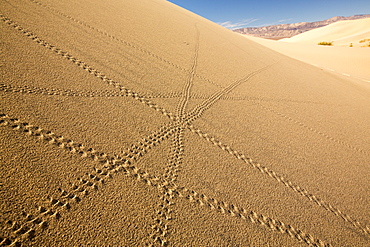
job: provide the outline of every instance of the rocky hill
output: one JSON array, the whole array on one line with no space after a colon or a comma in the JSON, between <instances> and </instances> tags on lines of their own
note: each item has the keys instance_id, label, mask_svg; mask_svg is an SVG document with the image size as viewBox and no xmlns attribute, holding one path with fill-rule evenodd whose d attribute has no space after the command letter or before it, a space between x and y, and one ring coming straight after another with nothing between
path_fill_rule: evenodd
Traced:
<instances>
[{"instance_id":1,"label":"rocky hill","mask_svg":"<svg viewBox=\"0 0 370 247\"><path fill-rule=\"evenodd\" d=\"M277 39L288 38L310 30L328 25L335 22L343 20L352 20L366 18L370 18L370 14L365 14L363 15L355 15L347 17L341 16L336 16L332 18L326 20L314 22L302 22L290 24L283 24L275 25L260 27L253 27L243 28L232 30L241 34L252 35L250 36L265 38L279 40Z\"/></svg>"}]
</instances>

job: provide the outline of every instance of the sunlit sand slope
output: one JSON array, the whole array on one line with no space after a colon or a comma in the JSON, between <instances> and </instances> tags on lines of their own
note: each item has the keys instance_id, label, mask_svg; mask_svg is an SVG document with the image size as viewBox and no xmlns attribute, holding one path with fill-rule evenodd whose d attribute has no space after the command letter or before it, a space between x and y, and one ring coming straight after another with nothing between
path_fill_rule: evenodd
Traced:
<instances>
[{"instance_id":1,"label":"sunlit sand slope","mask_svg":"<svg viewBox=\"0 0 370 247\"><path fill-rule=\"evenodd\" d=\"M349 20L336 22L329 25L306 32L290 38L283 39L280 41L289 42L309 44L317 44L320 42L333 42L333 46L349 46L358 47L368 45L370 41L370 18L365 18L367 19Z\"/></svg>"},{"instance_id":2,"label":"sunlit sand slope","mask_svg":"<svg viewBox=\"0 0 370 247\"><path fill-rule=\"evenodd\" d=\"M365 86L370 88L370 72L369 68L370 60L370 48L352 47L325 46L314 44L307 44L296 42L291 42L275 41L259 38L248 36L243 36L248 39L252 40L267 47L283 54L318 67L334 73L334 74L341 75L366 82Z\"/></svg>"},{"instance_id":3,"label":"sunlit sand slope","mask_svg":"<svg viewBox=\"0 0 370 247\"><path fill-rule=\"evenodd\" d=\"M370 168L370 94L368 89L343 78L279 54L163 0L58 1L54 0L3 0L1 4L0 26L1 38L0 172L0 246L315 246L368 246L370 233Z\"/></svg>"}]
</instances>

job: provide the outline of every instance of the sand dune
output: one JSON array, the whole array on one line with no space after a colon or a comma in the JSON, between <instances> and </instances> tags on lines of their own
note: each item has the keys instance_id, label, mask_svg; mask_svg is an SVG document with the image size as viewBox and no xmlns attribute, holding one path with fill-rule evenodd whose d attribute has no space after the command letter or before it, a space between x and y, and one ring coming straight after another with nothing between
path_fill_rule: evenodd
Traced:
<instances>
[{"instance_id":1,"label":"sand dune","mask_svg":"<svg viewBox=\"0 0 370 247\"><path fill-rule=\"evenodd\" d=\"M370 17L365 19L340 21L333 23L329 25L306 32L290 38L283 39L280 41L287 42L299 43L308 44L317 44L320 42L333 42L333 46L349 46L352 44L353 47L359 47L368 45L370 41Z\"/></svg>"},{"instance_id":2,"label":"sand dune","mask_svg":"<svg viewBox=\"0 0 370 247\"><path fill-rule=\"evenodd\" d=\"M348 79L355 79L355 83L362 82L366 82L361 86L370 87L370 72L369 68L370 58L370 48L349 47L324 46L313 44L307 44L296 42L290 42L276 41L259 38L248 36L243 36L269 48L293 58L318 67L327 71L332 72L336 75L342 75L340 76L351 77Z\"/></svg>"},{"instance_id":3,"label":"sand dune","mask_svg":"<svg viewBox=\"0 0 370 247\"><path fill-rule=\"evenodd\" d=\"M370 185L368 181L370 176L370 91L363 85L282 55L163 0L56 1L32 0L5 0L0 3L1 54L0 155L1 166L0 181L0 245L5 246L327 246L368 246L370 234Z\"/></svg>"}]
</instances>

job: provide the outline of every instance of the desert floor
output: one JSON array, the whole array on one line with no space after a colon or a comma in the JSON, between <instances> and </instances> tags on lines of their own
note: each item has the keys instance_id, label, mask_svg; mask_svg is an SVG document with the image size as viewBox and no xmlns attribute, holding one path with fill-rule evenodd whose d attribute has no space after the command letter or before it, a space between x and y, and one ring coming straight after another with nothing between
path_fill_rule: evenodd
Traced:
<instances>
[{"instance_id":1,"label":"desert floor","mask_svg":"<svg viewBox=\"0 0 370 247\"><path fill-rule=\"evenodd\" d=\"M370 91L365 81L331 72L288 57L245 38L163 0L58 1L54 0L3 0L0 4L1 51L0 56L1 80L0 91L0 240L1 246L300 246L370 246Z\"/></svg>"}]
</instances>

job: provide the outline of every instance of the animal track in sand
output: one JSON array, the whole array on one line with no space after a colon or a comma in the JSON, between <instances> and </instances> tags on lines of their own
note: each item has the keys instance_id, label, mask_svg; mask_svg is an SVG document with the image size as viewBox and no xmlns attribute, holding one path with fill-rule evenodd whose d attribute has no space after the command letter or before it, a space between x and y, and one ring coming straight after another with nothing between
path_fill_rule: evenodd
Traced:
<instances>
[{"instance_id":1,"label":"animal track in sand","mask_svg":"<svg viewBox=\"0 0 370 247\"><path fill-rule=\"evenodd\" d=\"M32 2L64 17L68 19L92 30L100 34L120 43L137 50L162 62L163 62L172 66L175 68L184 72L188 72L190 71L186 69L150 51L137 45L117 37L86 23L74 17L72 17L62 12L42 3L38 1L34 0L29 0ZM194 77L195 76L200 79L207 81L209 83L222 88L222 86L211 80L200 75L194 73Z\"/></svg>"},{"instance_id":2,"label":"animal track in sand","mask_svg":"<svg viewBox=\"0 0 370 247\"><path fill-rule=\"evenodd\" d=\"M305 189L293 183L282 176L279 175L274 171L255 162L250 158L239 152L235 150L229 146L224 144L220 141L214 138L191 125L190 124L189 128L192 132L197 134L201 137L212 143L213 145L217 146L235 157L240 160L242 160L249 165L279 182L313 202L336 215L340 217L347 222L348 222L353 226L358 229L362 232L369 235L370 233L370 229L368 226L364 225L330 204L320 199L316 196L309 192Z\"/></svg>"},{"instance_id":3,"label":"animal track in sand","mask_svg":"<svg viewBox=\"0 0 370 247\"><path fill-rule=\"evenodd\" d=\"M249 158L191 125L193 121L202 116L203 112L209 109L216 103L241 84L248 81L251 77L272 65L270 65L250 73L226 87L208 97L191 111L186 112L186 106L191 96L191 83L196 70L196 61L197 55L194 55L194 62L191 70L184 70L190 73L189 78L180 97L177 114L172 113L150 101L149 97L142 95L124 87L80 60L39 38L34 34L26 30L10 19L0 15L2 21L35 42L76 65L97 78L120 90L121 94L117 95L131 97L149 107L166 116L171 120L170 124L163 126L143 140L139 141L125 152L121 157L108 155L74 142L63 137L8 116L4 114L0 115L0 125L14 130L23 132L31 137L38 138L50 144L90 160L96 164L96 168L79 179L68 189L59 188L60 197L56 198L47 197L48 207L39 207L37 215L33 216L26 213L24 220L7 229L8 236L0 238L0 243L4 245L16 245L41 233L51 220L56 220L78 205L85 196L94 196L94 192L111 181L116 173L121 173L145 183L158 188L161 202L157 207L156 217L152 225L153 233L149 238L155 243L164 246L170 244L166 238L171 232L170 224L175 206L175 200L182 198L200 205L211 208L221 213L236 217L262 226L267 229L289 235L293 238L313 246L329 246L320 240L278 220L242 208L233 204L223 202L198 193L190 189L177 186L176 179L181 168L183 152L185 148L182 141L185 134L194 133L222 149L284 185L328 211L348 222L357 229L369 235L370 231L367 227L343 213L330 204L322 201L306 190L284 178L268 168L256 163ZM160 145L162 141L173 137L173 144L169 150L168 169L163 176L154 176L133 165L154 146ZM74 94L71 90L65 94L69 93ZM30 227L26 224L32 223Z\"/></svg>"},{"instance_id":4,"label":"animal track in sand","mask_svg":"<svg viewBox=\"0 0 370 247\"><path fill-rule=\"evenodd\" d=\"M106 98L115 97L125 97L130 96L121 92L113 91L84 91L70 90L55 88L45 88L32 86L28 85L18 86L14 86L2 83L0 83L0 91L16 93L32 94L51 95L73 97L108 97ZM235 101L243 101L284 102L302 103L309 104L325 104L320 102L305 101L286 99L279 99L265 98L249 96L231 96L225 95L220 97L220 100ZM146 93L144 92L139 94L148 99L163 98L181 98L182 93L178 92L160 93ZM208 99L210 95L192 93L189 95L189 99Z\"/></svg>"},{"instance_id":5,"label":"animal track in sand","mask_svg":"<svg viewBox=\"0 0 370 247\"><path fill-rule=\"evenodd\" d=\"M263 109L279 116L280 117L285 119L293 123L314 133L324 137L329 140L346 147L356 151L365 154L365 155L369 154L365 151L352 145L345 142L332 137L326 134L303 123L277 111L263 105L259 103L257 103L258 106Z\"/></svg>"},{"instance_id":6,"label":"animal track in sand","mask_svg":"<svg viewBox=\"0 0 370 247\"><path fill-rule=\"evenodd\" d=\"M156 232L151 236L155 242L159 242L163 246L167 245L168 241L164 238L168 233L169 226L168 221L172 220L171 211L171 207L175 204L174 199L178 197L184 198L201 206L206 206L221 213L230 215L266 227L271 230L280 232L313 246L331 246L318 239L314 239L311 235L296 229L290 225L287 225L282 222L263 215L258 214L253 211L249 212L240 207L214 199L184 187L179 187L173 181L169 181L162 177L152 176L146 172L134 166L136 160L134 157L129 159L118 157L111 157L103 153L99 153L91 148L87 149L87 152L80 152L84 147L70 140L66 140L52 132L21 122L2 113L0 116L2 126L7 126L16 131L20 131L29 135L39 138L52 145L62 148L67 151L99 163L100 167L91 172L105 176L105 179L99 178L95 175L88 173L86 177L78 179L79 185L72 184L71 191L82 194L81 196L59 189L61 199L46 197L50 207L38 207L39 212L38 217L46 217L45 223L42 223L42 228L46 228L50 220L62 217L58 210L60 208L69 210L82 200L86 196L92 196L94 191L98 190L98 186L94 186L96 181L100 182L102 186L107 182L113 178L113 174L120 172L128 176L143 182L148 185L156 187L163 194L161 198L164 202L159 205L158 215L152 227ZM13 240L9 238L2 238L11 244L26 241L24 234ZM28 130L31 128L38 130L34 132ZM36 231L36 227L27 230ZM91 187L89 192L87 187ZM39 227L37 230L43 230Z\"/></svg>"},{"instance_id":7,"label":"animal track in sand","mask_svg":"<svg viewBox=\"0 0 370 247\"><path fill-rule=\"evenodd\" d=\"M183 142L182 142L184 131L183 122L182 120L184 117L187 105L189 101L192 86L197 67L199 50L200 34L199 29L195 23L196 32L195 37L195 46L192 65L187 80L184 85L182 93L176 109L177 119L176 123L178 123L179 127L175 132L173 136L173 144L170 149L169 160L168 168L166 172L163 176L165 180L169 180L172 185L177 180L177 173L182 161L183 151ZM154 218L156 224L152 225L152 227L155 231L151 236L154 242L154 243L159 242L163 246L168 245L168 240L165 238L168 233L168 221L172 218L170 214L173 211L169 209L174 204L170 202L174 195L168 193L163 189L161 199L162 202L159 206L158 214L162 217L158 218Z\"/></svg>"}]
</instances>

